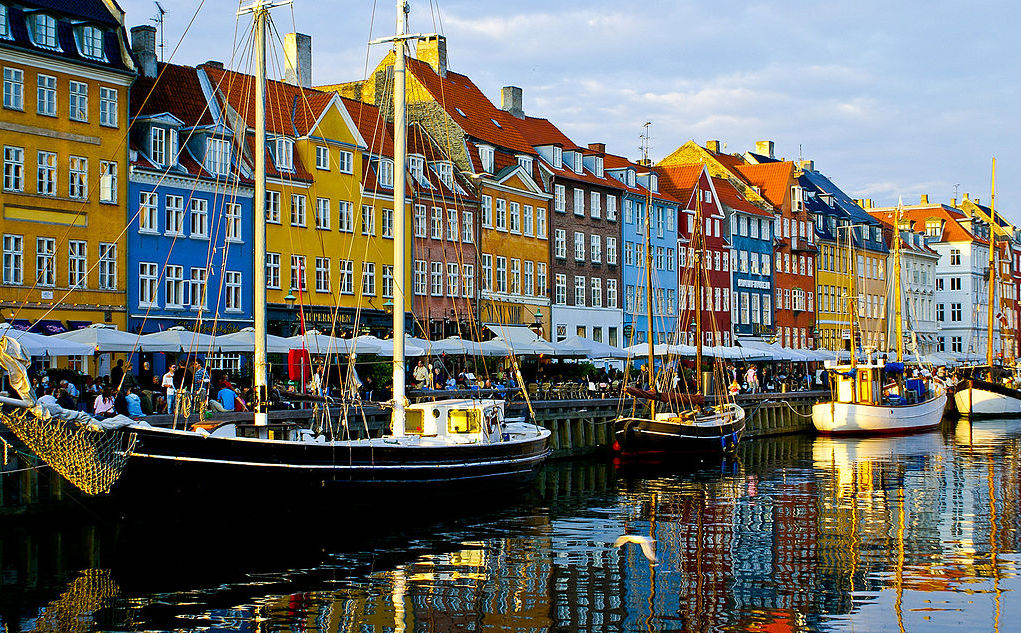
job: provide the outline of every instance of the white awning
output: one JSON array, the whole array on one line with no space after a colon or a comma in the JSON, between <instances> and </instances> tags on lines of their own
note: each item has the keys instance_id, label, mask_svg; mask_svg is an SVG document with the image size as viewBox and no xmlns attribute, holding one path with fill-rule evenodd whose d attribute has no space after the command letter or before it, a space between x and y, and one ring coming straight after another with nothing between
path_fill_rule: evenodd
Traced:
<instances>
[{"instance_id":1,"label":"white awning","mask_svg":"<svg viewBox=\"0 0 1021 633\"><path fill-rule=\"evenodd\" d=\"M78 356L91 355L95 352L95 348L87 344L65 340L52 336L47 336L17 329L6 323L0 323L0 336L5 336L15 340L20 344L24 352L32 356Z\"/></svg>"}]
</instances>

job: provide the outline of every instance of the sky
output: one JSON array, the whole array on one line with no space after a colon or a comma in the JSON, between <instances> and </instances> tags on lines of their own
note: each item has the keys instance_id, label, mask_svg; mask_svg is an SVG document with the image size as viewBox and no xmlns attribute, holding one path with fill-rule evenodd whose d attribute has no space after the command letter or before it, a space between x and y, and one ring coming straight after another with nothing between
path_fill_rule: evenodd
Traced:
<instances>
[{"instance_id":1,"label":"sky","mask_svg":"<svg viewBox=\"0 0 1021 633\"><path fill-rule=\"evenodd\" d=\"M936 203L968 194L989 204L992 158L996 156L996 209L1021 226L1021 36L1021 4L1015 2L905 1L805 2L702 0L626 2L603 0L517 0L513 2L412 0L409 31L443 33L448 39L449 68L470 77L497 106L502 85L522 87L526 114L548 118L577 143L604 142L609 152L638 158L643 122L652 121L651 157L657 161L687 141L721 140L729 153L753 150L756 140L774 140L777 157L808 160L854 198L871 198L878 205L917 203L923 193ZM279 34L296 30L313 36L313 83L324 84L363 79L385 53L385 46L368 47L366 41L393 33L395 3L389 0L299 0L271 12ZM236 3L230 0L162 0L167 60L192 65L211 59L229 62L251 18L235 18ZM129 26L150 22L156 11L151 0L119 0Z\"/></svg>"}]
</instances>

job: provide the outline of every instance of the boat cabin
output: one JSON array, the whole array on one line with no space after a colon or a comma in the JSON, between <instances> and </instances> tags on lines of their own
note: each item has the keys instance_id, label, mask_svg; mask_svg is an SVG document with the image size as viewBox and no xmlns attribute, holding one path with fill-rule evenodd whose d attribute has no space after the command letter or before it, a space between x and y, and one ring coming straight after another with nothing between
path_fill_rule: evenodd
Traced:
<instances>
[{"instance_id":1,"label":"boat cabin","mask_svg":"<svg viewBox=\"0 0 1021 633\"><path fill-rule=\"evenodd\" d=\"M405 434L426 437L444 437L468 442L496 442L504 440L504 401L493 400L453 399L434 402L426 402L410 405L406 410Z\"/></svg>"},{"instance_id":2,"label":"boat cabin","mask_svg":"<svg viewBox=\"0 0 1021 633\"><path fill-rule=\"evenodd\" d=\"M908 378L905 374L905 367L903 363L886 362L876 362L860 363L855 366L845 363L841 364L835 361L826 361L825 365L828 375L833 401L844 403L857 403L893 406L920 402L928 398L929 386L925 378Z\"/></svg>"}]
</instances>

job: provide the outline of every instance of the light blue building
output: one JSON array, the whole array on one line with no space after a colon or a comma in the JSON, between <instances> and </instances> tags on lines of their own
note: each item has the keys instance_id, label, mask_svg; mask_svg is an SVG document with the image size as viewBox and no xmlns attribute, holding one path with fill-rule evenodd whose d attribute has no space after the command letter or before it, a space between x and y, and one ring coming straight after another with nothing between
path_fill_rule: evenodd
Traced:
<instances>
[{"instance_id":1,"label":"light blue building","mask_svg":"<svg viewBox=\"0 0 1021 633\"><path fill-rule=\"evenodd\" d=\"M678 264L677 251L679 202L659 190L658 175L622 157L607 154L605 158L605 171L623 184L621 234L622 254L622 281L624 288L623 319L624 347L648 341L650 334L646 299L647 273L645 252L646 240L645 218L647 213L646 206L652 200L648 210L650 247L652 255L653 287L652 291L653 309L652 340L656 343L674 343L678 335Z\"/></svg>"},{"instance_id":2,"label":"light blue building","mask_svg":"<svg viewBox=\"0 0 1021 633\"><path fill-rule=\"evenodd\" d=\"M773 214L748 202L726 179L713 178L715 189L729 219L731 251L732 315L731 322L735 337L759 336L769 339L774 335L773 276L772 272L773 252Z\"/></svg>"},{"instance_id":3,"label":"light blue building","mask_svg":"<svg viewBox=\"0 0 1021 633\"><path fill-rule=\"evenodd\" d=\"M131 97L130 173L128 180L128 331L147 333L179 326L210 333L234 332L252 324L253 229L253 187L251 181L238 177L235 148L230 131L216 125L206 106L201 71L191 67L159 64L159 83L143 64L143 76L133 85ZM154 358L154 371L162 371L162 362ZM237 368L230 362L225 368Z\"/></svg>"}]
</instances>

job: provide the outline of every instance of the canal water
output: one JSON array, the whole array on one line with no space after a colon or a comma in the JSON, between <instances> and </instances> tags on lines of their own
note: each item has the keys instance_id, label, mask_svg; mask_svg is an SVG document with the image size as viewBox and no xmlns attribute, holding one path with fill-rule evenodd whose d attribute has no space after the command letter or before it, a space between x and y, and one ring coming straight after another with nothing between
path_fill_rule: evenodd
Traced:
<instances>
[{"instance_id":1,"label":"canal water","mask_svg":"<svg viewBox=\"0 0 1021 633\"><path fill-rule=\"evenodd\" d=\"M83 511L29 518L4 518L0 527L0 622L5 633L28 631L310 631L315 632L560 631L1018 631L1021 620L1018 573L1021 542L1021 422L993 420L922 435L877 439L778 438L745 443L738 459L725 463L628 470L604 460L550 464L528 492L513 498L465 498L452 506L410 505L373 512L336 505L298 513L277 511L279 500L269 497L257 507L228 505L199 513L181 511L156 519L107 520ZM654 563L635 542L613 545L622 535L654 539Z\"/></svg>"}]
</instances>

